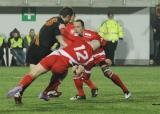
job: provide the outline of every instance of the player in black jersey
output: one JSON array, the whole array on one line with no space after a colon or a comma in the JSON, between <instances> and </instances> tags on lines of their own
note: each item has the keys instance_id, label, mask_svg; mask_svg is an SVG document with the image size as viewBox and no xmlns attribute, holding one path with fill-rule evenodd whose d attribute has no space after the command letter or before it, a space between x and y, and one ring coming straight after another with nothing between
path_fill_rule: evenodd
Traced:
<instances>
[{"instance_id":1,"label":"player in black jersey","mask_svg":"<svg viewBox=\"0 0 160 114\"><path fill-rule=\"evenodd\" d=\"M30 46L28 51L27 53L26 62L30 65L30 69L34 69L36 64L43 58L52 52L52 46L54 46L54 44L58 44L57 43L64 47L68 45L64 42L64 41L60 31L60 27L62 24L66 24L70 21L72 16L74 12L72 8L68 7L64 7L59 13L59 16L55 17L53 17L50 19L46 21L46 22L42 27L39 32L39 33L36 38L34 43ZM23 91L29 86L27 86L23 88L23 89L20 94L15 96L15 100L16 104L21 104L21 97L23 93Z\"/></svg>"},{"instance_id":2,"label":"player in black jersey","mask_svg":"<svg viewBox=\"0 0 160 114\"><path fill-rule=\"evenodd\" d=\"M60 32L59 27L61 24L68 23L70 20L73 14L73 9L68 7L66 7L62 9L59 14L60 16L50 18L52 19L47 20L45 24L44 24L40 30L39 35L37 35L37 37L35 41L30 47L27 53L27 63L29 63L31 67L38 63L41 59L50 53L51 53L51 49L54 44L58 43L63 46L66 46L66 44L63 40L63 38Z\"/></svg>"}]
</instances>

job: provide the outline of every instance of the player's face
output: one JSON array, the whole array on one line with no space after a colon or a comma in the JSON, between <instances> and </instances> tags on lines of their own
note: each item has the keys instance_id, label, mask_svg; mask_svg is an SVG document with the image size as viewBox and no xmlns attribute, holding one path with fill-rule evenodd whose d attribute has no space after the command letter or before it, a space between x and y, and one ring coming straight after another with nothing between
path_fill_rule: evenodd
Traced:
<instances>
[{"instance_id":1,"label":"player's face","mask_svg":"<svg viewBox=\"0 0 160 114\"><path fill-rule=\"evenodd\" d=\"M74 15L72 15L70 22L74 22L76 16Z\"/></svg>"},{"instance_id":2,"label":"player's face","mask_svg":"<svg viewBox=\"0 0 160 114\"><path fill-rule=\"evenodd\" d=\"M80 35L82 35L84 29L80 22L74 22L74 27L76 28L74 28L76 33Z\"/></svg>"},{"instance_id":3,"label":"player's face","mask_svg":"<svg viewBox=\"0 0 160 114\"><path fill-rule=\"evenodd\" d=\"M66 23L70 22L70 21L72 17L73 16L67 15L64 19L65 24Z\"/></svg>"}]
</instances>

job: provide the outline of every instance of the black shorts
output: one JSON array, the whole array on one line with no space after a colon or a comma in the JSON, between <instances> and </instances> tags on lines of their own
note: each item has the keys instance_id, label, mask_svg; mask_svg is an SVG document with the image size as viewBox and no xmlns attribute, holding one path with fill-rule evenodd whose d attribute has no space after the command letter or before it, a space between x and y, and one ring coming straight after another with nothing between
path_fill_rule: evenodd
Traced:
<instances>
[{"instance_id":1,"label":"black shorts","mask_svg":"<svg viewBox=\"0 0 160 114\"><path fill-rule=\"evenodd\" d=\"M26 59L26 63L31 64L35 64L35 65L39 63L41 60L43 58L51 53L52 51L48 49L46 49L42 47L37 46L34 44L30 46L27 52Z\"/></svg>"}]
</instances>

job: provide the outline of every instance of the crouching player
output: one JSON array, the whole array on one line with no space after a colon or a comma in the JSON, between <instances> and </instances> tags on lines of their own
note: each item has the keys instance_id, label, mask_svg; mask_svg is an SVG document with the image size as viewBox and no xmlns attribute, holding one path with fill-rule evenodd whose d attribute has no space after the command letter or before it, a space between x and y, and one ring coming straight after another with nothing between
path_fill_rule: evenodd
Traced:
<instances>
[{"instance_id":1,"label":"crouching player","mask_svg":"<svg viewBox=\"0 0 160 114\"><path fill-rule=\"evenodd\" d=\"M78 100L85 99L85 94L83 88L83 82L87 82L89 79L91 74L91 70L95 65L99 65L102 70L102 71L104 74L104 76L112 80L112 82L121 88L123 92L126 99L128 99L131 95L131 94L125 85L121 80L117 74L113 73L109 67L111 65L111 61L108 59L106 59L104 51L102 45L103 47L103 44L101 44L102 46L96 50L93 55L93 59L95 59L86 66L85 67L85 71L82 76L77 76L74 78L74 82L78 93L77 95L69 99L72 100ZM101 39L101 37L97 34L99 33L89 30L85 30L84 23L82 20L76 20L74 23L75 31L76 33L87 41L91 41L97 38Z\"/></svg>"},{"instance_id":2,"label":"crouching player","mask_svg":"<svg viewBox=\"0 0 160 114\"><path fill-rule=\"evenodd\" d=\"M90 42L87 42L77 36L76 40L74 41L72 45L59 50L55 51L41 60L30 72L26 73L17 86L10 90L7 94L8 97L13 97L16 95L20 94L20 93L27 84L27 86L29 85L37 78L42 74L48 72L46 71L50 71L53 73L62 73L68 69L69 67L74 65L75 64L80 65L78 64L85 65L89 62L92 56L94 50L95 50L100 47L101 44L99 40L95 40Z\"/></svg>"}]
</instances>

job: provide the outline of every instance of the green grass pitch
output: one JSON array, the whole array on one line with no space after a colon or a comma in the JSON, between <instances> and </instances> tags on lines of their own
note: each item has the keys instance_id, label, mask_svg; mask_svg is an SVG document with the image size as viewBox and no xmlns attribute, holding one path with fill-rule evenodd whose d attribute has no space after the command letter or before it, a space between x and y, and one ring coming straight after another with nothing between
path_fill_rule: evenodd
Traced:
<instances>
[{"instance_id":1,"label":"green grass pitch","mask_svg":"<svg viewBox=\"0 0 160 114\"><path fill-rule=\"evenodd\" d=\"M112 71L116 72L127 86L132 93L132 98L129 100L125 100L122 91L108 79L104 77L101 71L98 67L93 69L92 75L91 79L92 79L99 89L99 94L96 98L92 98L90 94L90 90L85 84L84 87L86 94L88 100L82 101L70 101L69 98L76 94L76 91L72 80L72 76L70 72L66 79L61 83L60 90L64 93L58 98L54 98L47 102L42 100L38 99L38 94L44 89L48 82L51 74L49 73L45 74L40 77L28 88L24 94L23 99L23 105L19 106L15 106L13 99L7 99L5 95L6 95L7 91L16 85L19 81L23 74L30 69L27 67L0 67L0 114L160 114L160 67L111 67Z\"/></svg>"}]
</instances>

